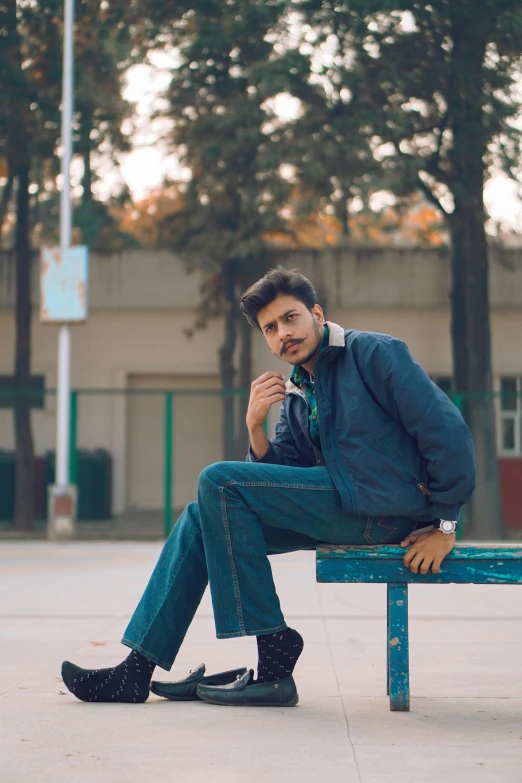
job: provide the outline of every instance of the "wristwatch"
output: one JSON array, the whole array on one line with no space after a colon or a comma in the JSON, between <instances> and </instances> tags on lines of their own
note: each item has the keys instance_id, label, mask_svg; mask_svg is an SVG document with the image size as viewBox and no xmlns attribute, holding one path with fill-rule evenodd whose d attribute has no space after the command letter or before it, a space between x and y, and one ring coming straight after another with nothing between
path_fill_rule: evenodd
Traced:
<instances>
[{"instance_id":1,"label":"wristwatch","mask_svg":"<svg viewBox=\"0 0 522 783\"><path fill-rule=\"evenodd\" d=\"M444 534L448 535L454 533L457 528L457 521L451 520L447 520L441 519L438 524L439 525L435 524L435 529L437 529Z\"/></svg>"}]
</instances>

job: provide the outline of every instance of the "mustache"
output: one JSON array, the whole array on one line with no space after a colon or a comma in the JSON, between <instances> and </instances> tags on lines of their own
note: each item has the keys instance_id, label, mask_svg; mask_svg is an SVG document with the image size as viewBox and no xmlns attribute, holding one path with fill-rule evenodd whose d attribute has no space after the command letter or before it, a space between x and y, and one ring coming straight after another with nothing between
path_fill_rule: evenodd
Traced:
<instances>
[{"instance_id":1,"label":"mustache","mask_svg":"<svg viewBox=\"0 0 522 783\"><path fill-rule=\"evenodd\" d=\"M284 346L283 344L283 346L280 353L281 357L287 350L288 346L292 345L301 344L303 341L303 339L296 339L288 341Z\"/></svg>"}]
</instances>

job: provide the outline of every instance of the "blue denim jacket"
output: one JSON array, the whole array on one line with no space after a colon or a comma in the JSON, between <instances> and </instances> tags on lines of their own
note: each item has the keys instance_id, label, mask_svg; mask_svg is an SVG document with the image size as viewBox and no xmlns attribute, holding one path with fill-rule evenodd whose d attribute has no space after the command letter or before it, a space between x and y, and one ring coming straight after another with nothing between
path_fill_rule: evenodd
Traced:
<instances>
[{"instance_id":1,"label":"blue denim jacket","mask_svg":"<svg viewBox=\"0 0 522 783\"><path fill-rule=\"evenodd\" d=\"M459 411L413 358L403 342L388 335L344 329L329 321L330 343L321 353L314 366L315 388L319 418L322 455L310 440L308 424L309 409L305 394L289 380L274 437L266 454L259 461L249 450L248 461L303 467L325 464L341 496L343 507L347 514L360 516L405 515L421 522L439 518L456 520L463 504L470 499L475 484L475 460L472 436Z\"/></svg>"}]
</instances>

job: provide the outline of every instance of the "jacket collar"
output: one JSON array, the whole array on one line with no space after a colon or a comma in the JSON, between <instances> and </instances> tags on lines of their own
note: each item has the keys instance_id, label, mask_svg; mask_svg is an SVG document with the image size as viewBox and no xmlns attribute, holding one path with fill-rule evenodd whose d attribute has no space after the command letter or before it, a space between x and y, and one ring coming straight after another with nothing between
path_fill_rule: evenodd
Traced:
<instances>
[{"instance_id":1,"label":"jacket collar","mask_svg":"<svg viewBox=\"0 0 522 783\"><path fill-rule=\"evenodd\" d=\"M327 326L328 324L330 337L329 340L329 347L345 347L345 330L340 326L332 322L326 321Z\"/></svg>"},{"instance_id":2,"label":"jacket collar","mask_svg":"<svg viewBox=\"0 0 522 783\"><path fill-rule=\"evenodd\" d=\"M326 351L331 348L345 348L345 330L340 326L332 322L326 321L329 331L329 340L328 345L323 349ZM285 387L287 392L285 393L296 392L302 396L305 396L301 389L290 380L288 380Z\"/></svg>"}]
</instances>

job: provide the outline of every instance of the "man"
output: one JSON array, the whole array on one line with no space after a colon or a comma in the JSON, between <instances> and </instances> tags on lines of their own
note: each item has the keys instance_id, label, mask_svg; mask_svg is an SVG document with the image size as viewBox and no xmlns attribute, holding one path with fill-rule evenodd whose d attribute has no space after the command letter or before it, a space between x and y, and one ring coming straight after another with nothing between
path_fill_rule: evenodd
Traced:
<instances>
[{"instance_id":1,"label":"man","mask_svg":"<svg viewBox=\"0 0 522 783\"><path fill-rule=\"evenodd\" d=\"M438 572L442 561L454 546L456 524L462 504L470 498L474 485L475 467L471 435L458 410L413 359L404 343L386 335L344 329L326 320L310 281L297 271L277 267L252 286L241 299L241 309L251 325L261 330L272 352L293 367L288 383L276 372L266 372L252 384L246 421L251 443L246 463L222 462L205 467L199 478L198 501L187 506L171 533L122 641L133 650L123 663L112 669L86 670L64 661L61 674L69 690L84 701L145 702L155 664L169 671L209 581L218 639L248 635L257 636L258 657L257 678L250 672L226 672L204 681L201 668L180 684L153 683L151 690L170 699L199 698L218 704L294 706L298 698L292 673L304 646L299 632L287 627L279 603L267 555L315 547L320 542L357 545L400 544L407 549L404 562L414 573ZM272 405L282 403L274 439L267 439L263 426Z\"/></svg>"}]
</instances>

